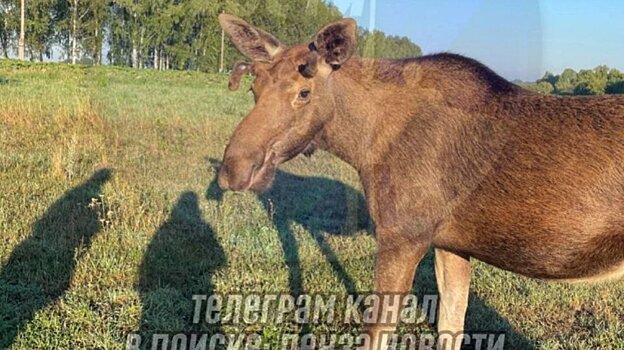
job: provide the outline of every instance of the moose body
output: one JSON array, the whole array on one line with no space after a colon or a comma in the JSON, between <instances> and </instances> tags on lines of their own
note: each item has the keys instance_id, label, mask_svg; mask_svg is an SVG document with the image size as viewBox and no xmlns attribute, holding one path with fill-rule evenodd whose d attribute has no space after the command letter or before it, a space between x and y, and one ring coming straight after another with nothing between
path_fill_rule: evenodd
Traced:
<instances>
[{"instance_id":1,"label":"moose body","mask_svg":"<svg viewBox=\"0 0 624 350\"><path fill-rule=\"evenodd\" d=\"M257 106L238 126L226 150L218 183L224 188L261 191L270 186L277 166L300 153L317 147L335 154L358 170L375 228L378 248L375 272L375 292L409 294L418 262L432 246L436 251L436 276L441 298L438 326L439 333L462 333L470 280L470 258L476 258L500 268L536 278L569 281L612 279L624 274L624 98L612 96L598 97L557 97L534 94L512 84L474 60L448 53L401 60L369 60L351 56L355 43L355 21L342 19L323 28L311 44L285 48L277 39L235 17L222 14L220 22L241 52L256 62L236 66L230 85L236 87L242 73L250 72L256 76L253 88ZM395 324L373 324L367 330L373 340L371 348L383 347L378 343L381 333L394 330ZM444 347L458 349L460 341Z\"/></svg>"}]
</instances>

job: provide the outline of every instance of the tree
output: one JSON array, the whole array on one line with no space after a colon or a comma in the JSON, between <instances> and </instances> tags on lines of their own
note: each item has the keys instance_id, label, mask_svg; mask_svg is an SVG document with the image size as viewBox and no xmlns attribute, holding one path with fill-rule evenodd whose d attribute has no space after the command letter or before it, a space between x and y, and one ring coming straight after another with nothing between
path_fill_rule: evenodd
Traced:
<instances>
[{"instance_id":1,"label":"tree","mask_svg":"<svg viewBox=\"0 0 624 350\"><path fill-rule=\"evenodd\" d=\"M77 52L78 30L78 7L79 3L78 0L72 0L71 11L71 63L76 65L77 57Z\"/></svg>"},{"instance_id":2,"label":"tree","mask_svg":"<svg viewBox=\"0 0 624 350\"><path fill-rule=\"evenodd\" d=\"M556 94L572 94L577 83L577 73L572 69L567 69L563 70L565 71L560 75L555 84Z\"/></svg>"},{"instance_id":3,"label":"tree","mask_svg":"<svg viewBox=\"0 0 624 350\"><path fill-rule=\"evenodd\" d=\"M607 87L606 89L606 93L609 94L624 94L624 80L620 80L620 81L610 83Z\"/></svg>"},{"instance_id":4,"label":"tree","mask_svg":"<svg viewBox=\"0 0 624 350\"><path fill-rule=\"evenodd\" d=\"M46 57L51 57L52 53L52 47L55 42L56 33L55 29L56 21L54 10L57 0L29 0L28 5L25 11L26 18L25 23L26 32L25 46L28 50L31 59L38 58L41 62Z\"/></svg>"},{"instance_id":5,"label":"tree","mask_svg":"<svg viewBox=\"0 0 624 350\"><path fill-rule=\"evenodd\" d=\"M552 93L564 95L570 94L579 95L597 95L622 93L622 89L624 84L624 74L616 69L611 69L603 64L590 70L581 70L578 73L571 69L564 70L561 75L554 75L548 72L534 84L526 86L528 89L543 93ZM554 91L550 91L549 87L546 84L554 85Z\"/></svg>"},{"instance_id":6,"label":"tree","mask_svg":"<svg viewBox=\"0 0 624 350\"><path fill-rule=\"evenodd\" d=\"M104 30L107 25L111 3L111 0L57 0L56 12L57 22L57 40L60 45L64 47L70 61L74 64L81 58L90 60L96 65L100 65L102 61L102 54L104 39Z\"/></svg>"},{"instance_id":7,"label":"tree","mask_svg":"<svg viewBox=\"0 0 624 350\"><path fill-rule=\"evenodd\" d=\"M25 0L21 0L20 5L20 31L18 49L18 57L21 61L25 59Z\"/></svg>"},{"instance_id":8,"label":"tree","mask_svg":"<svg viewBox=\"0 0 624 350\"><path fill-rule=\"evenodd\" d=\"M601 91L598 86L595 82L585 81L583 81L574 88L574 95L598 95Z\"/></svg>"},{"instance_id":9,"label":"tree","mask_svg":"<svg viewBox=\"0 0 624 350\"><path fill-rule=\"evenodd\" d=\"M543 79L538 80L538 84L540 82L547 82L553 86L556 84L559 78L559 77L548 71L547 71L543 77L541 78Z\"/></svg>"},{"instance_id":10,"label":"tree","mask_svg":"<svg viewBox=\"0 0 624 350\"><path fill-rule=\"evenodd\" d=\"M360 56L372 58L384 58L393 59L415 57L421 56L422 52L419 46L411 42L408 37L388 36L382 32L377 30L370 32L360 28L358 34L358 45L357 52Z\"/></svg>"},{"instance_id":11,"label":"tree","mask_svg":"<svg viewBox=\"0 0 624 350\"><path fill-rule=\"evenodd\" d=\"M550 83L547 81L542 81L538 83L537 83L532 90L539 93L544 94L551 94L554 90L554 86Z\"/></svg>"},{"instance_id":12,"label":"tree","mask_svg":"<svg viewBox=\"0 0 624 350\"><path fill-rule=\"evenodd\" d=\"M27 0L0 0L0 49L6 58L10 49L18 46L19 10L24 9L25 14L24 27L25 41L22 47L31 58L51 57L54 46L60 47L66 60L72 63L86 62L96 65L102 64L103 47L107 47L108 60L111 64L138 68L151 67L155 69L180 69L204 71L219 71L221 55L227 67L243 58L227 39L222 47L222 31L217 20L218 15L224 11L241 17L275 35L287 45L310 41L312 34L324 25L341 17L339 9L321 0L190 0ZM361 29L360 52L370 57L398 58L420 56L420 48L405 37L388 36L380 31L369 33Z\"/></svg>"},{"instance_id":13,"label":"tree","mask_svg":"<svg viewBox=\"0 0 624 350\"><path fill-rule=\"evenodd\" d=\"M109 39L109 43L111 50L109 53L109 58L114 64L130 66L134 68L142 68L142 63L143 49L146 42L145 38L146 32L145 24L149 8L154 4L159 2L159 0L147 1L140 2L133 0L117 0L113 2L111 13L111 33Z\"/></svg>"},{"instance_id":14,"label":"tree","mask_svg":"<svg viewBox=\"0 0 624 350\"><path fill-rule=\"evenodd\" d=\"M231 46L226 38L222 36L222 30L215 19L222 12L243 14L247 14L239 1L228 0L216 1L210 3L202 1L198 2L202 5L197 6L194 30L191 35L194 39L190 39L190 49L193 54L189 63L188 69L207 71L221 71L221 56L223 55L224 70L226 61L231 64L239 57L237 51L231 49Z\"/></svg>"},{"instance_id":15,"label":"tree","mask_svg":"<svg viewBox=\"0 0 624 350\"><path fill-rule=\"evenodd\" d=\"M90 0L87 20L83 27L84 29L85 41L84 45L86 53L92 57L95 65L101 65L102 61L102 54L104 39L104 29L107 24L108 14L110 4L110 0Z\"/></svg>"},{"instance_id":16,"label":"tree","mask_svg":"<svg viewBox=\"0 0 624 350\"><path fill-rule=\"evenodd\" d=\"M15 5L15 1L9 0L0 0L0 49L5 58L9 58L9 53L13 46L16 35L16 29L18 25L16 18L20 17L18 11L22 8Z\"/></svg>"}]
</instances>

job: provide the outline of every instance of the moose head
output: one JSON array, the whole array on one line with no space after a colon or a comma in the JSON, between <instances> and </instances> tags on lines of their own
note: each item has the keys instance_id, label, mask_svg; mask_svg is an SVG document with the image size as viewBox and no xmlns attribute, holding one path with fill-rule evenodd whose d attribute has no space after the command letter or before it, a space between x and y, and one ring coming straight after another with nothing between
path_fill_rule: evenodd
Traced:
<instances>
[{"instance_id":1,"label":"moose head","mask_svg":"<svg viewBox=\"0 0 624 350\"><path fill-rule=\"evenodd\" d=\"M257 192L263 192L271 186L278 165L287 161L302 153L312 153L325 124L333 117L334 104L332 90L332 76L353 54L356 42L356 22L351 19L342 19L329 24L320 30L311 42L288 48L272 35L232 15L222 14L219 18L219 22L236 47L251 63L239 62L234 66L229 83L230 90L237 90L243 75L250 74L255 78L251 87L255 101L255 107L240 123L235 130L226 149L218 181L222 188L237 191L251 190Z\"/></svg>"}]
</instances>

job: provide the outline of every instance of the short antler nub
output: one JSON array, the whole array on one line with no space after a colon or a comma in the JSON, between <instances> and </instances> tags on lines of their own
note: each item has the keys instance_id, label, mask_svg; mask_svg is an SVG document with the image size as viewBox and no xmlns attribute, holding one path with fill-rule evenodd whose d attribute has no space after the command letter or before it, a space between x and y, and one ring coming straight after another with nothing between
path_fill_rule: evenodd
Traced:
<instances>
[{"instance_id":1,"label":"short antler nub","mask_svg":"<svg viewBox=\"0 0 624 350\"><path fill-rule=\"evenodd\" d=\"M317 51L310 51L305 58L305 64L299 66L299 71L303 76L307 78L311 78L315 76L317 72L317 67L318 55Z\"/></svg>"},{"instance_id":2,"label":"short antler nub","mask_svg":"<svg viewBox=\"0 0 624 350\"><path fill-rule=\"evenodd\" d=\"M234 66L229 80L228 87L232 92L238 89L243 75L250 73L251 67L249 63L241 62L237 62Z\"/></svg>"}]
</instances>

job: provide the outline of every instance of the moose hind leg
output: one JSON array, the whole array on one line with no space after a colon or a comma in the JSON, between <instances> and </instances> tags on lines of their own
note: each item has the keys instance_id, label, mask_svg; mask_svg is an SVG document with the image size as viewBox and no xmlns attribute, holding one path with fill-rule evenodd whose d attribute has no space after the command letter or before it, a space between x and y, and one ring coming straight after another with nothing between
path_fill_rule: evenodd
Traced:
<instances>
[{"instance_id":1,"label":"moose hind leg","mask_svg":"<svg viewBox=\"0 0 624 350\"><path fill-rule=\"evenodd\" d=\"M437 285L440 295L440 302L438 323L437 327L439 335L439 339L438 344L440 349L449 350L459 350L462 344L465 315L468 303L471 267L469 259L442 249L435 248L435 269Z\"/></svg>"}]
</instances>

